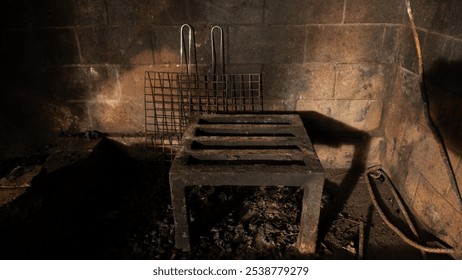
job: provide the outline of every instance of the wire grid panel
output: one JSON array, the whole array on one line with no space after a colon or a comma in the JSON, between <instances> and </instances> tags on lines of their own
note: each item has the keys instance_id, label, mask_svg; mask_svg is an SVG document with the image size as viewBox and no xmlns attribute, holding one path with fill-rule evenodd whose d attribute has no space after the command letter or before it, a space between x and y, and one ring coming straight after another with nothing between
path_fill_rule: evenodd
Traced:
<instances>
[{"instance_id":1,"label":"wire grid panel","mask_svg":"<svg viewBox=\"0 0 462 280\"><path fill-rule=\"evenodd\" d=\"M263 102L261 92L261 74L192 74L172 72L163 72L145 71L145 121L146 141L148 148L157 154L170 155L168 159L172 160L175 153L189 117L193 114L207 113L258 112L263 110Z\"/></svg>"},{"instance_id":2,"label":"wire grid panel","mask_svg":"<svg viewBox=\"0 0 462 280\"><path fill-rule=\"evenodd\" d=\"M191 91L191 103L193 107L191 113L219 113L258 112L263 110L261 90L261 78L260 74L209 74L199 78L199 85L204 85L196 91Z\"/></svg>"},{"instance_id":3,"label":"wire grid panel","mask_svg":"<svg viewBox=\"0 0 462 280\"><path fill-rule=\"evenodd\" d=\"M152 151L157 155L159 154L163 156L170 155L171 160L173 156L174 150L177 146L183 131L187 117L184 115L189 111L188 106L189 85L188 76L181 73L169 72L158 72L146 71L144 85L145 93L144 97L145 101L145 131L147 148Z\"/></svg>"}]
</instances>

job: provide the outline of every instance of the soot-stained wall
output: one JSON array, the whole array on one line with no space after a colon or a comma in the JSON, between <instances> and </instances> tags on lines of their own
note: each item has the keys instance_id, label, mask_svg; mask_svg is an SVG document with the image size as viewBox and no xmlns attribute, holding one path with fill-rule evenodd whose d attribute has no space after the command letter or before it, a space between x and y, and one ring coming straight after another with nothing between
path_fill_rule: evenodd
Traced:
<instances>
[{"instance_id":1,"label":"soot-stained wall","mask_svg":"<svg viewBox=\"0 0 462 280\"><path fill-rule=\"evenodd\" d=\"M451 187L449 176L436 141L424 116L423 106L420 89L420 79L418 73L418 62L415 44L409 22L406 17L403 28L403 34L400 44L400 64L389 106L385 115L385 127L386 151L382 161L388 169L410 208L423 224L438 237L460 250L462 242L462 206L458 198L457 190ZM459 188L462 183L462 166L461 162L462 150L462 114L460 109L462 105L462 19L460 15L462 11L462 3L458 1L441 1L420 0L411 2L413 8L423 56L426 91L428 95L432 118L442 134L448 150L450 161L455 173Z\"/></svg>"},{"instance_id":2,"label":"soot-stained wall","mask_svg":"<svg viewBox=\"0 0 462 280\"><path fill-rule=\"evenodd\" d=\"M330 145L328 140L315 141L325 167L348 167L358 160L354 156L361 148L363 161L378 162L383 142L382 115L391 91L398 60L398 45L404 12L402 0L384 1L337 0L319 1L233 0L179 1L157 0L99 0L31 1L2 1L1 33L1 61L6 72L3 76L0 126L7 136L2 138L1 156L11 156L23 150L33 150L46 143L48 137L60 132L94 130L106 132L135 133L144 131L143 90L145 70L179 71L180 26L186 22L195 29L197 62L205 67L211 64L209 30L214 24L224 28L226 69L228 73L262 73L264 102L264 111L291 111L306 112L307 123L321 124L308 127L314 138L318 135L337 135L329 138L335 143ZM357 145L352 137L364 143Z\"/></svg>"},{"instance_id":3,"label":"soot-stained wall","mask_svg":"<svg viewBox=\"0 0 462 280\"><path fill-rule=\"evenodd\" d=\"M4 0L0 5L0 61L3 67L0 88L0 158L36 151L51 141L58 133L94 130L112 133L141 134L144 130L144 74L146 70L179 71L180 26L186 22L194 28L198 64L205 69L211 64L209 29L216 24L224 28L226 72L262 73L262 87L265 111L297 112L301 114L325 168L347 168L357 164L361 169L378 162L385 167L419 220L444 240L452 245L461 243L462 216L431 135L423 120L419 94L416 56L403 0L250 0L175 0L73 0L53 1ZM461 1L412 0L422 44L432 113L446 140L459 183L462 181L460 108L461 90L460 78L462 53Z\"/></svg>"}]
</instances>

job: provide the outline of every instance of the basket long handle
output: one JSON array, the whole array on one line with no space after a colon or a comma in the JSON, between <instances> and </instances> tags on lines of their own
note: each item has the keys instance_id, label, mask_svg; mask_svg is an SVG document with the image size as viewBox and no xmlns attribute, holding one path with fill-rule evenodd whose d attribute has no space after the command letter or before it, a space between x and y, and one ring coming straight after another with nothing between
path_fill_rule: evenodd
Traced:
<instances>
[{"instance_id":1,"label":"basket long handle","mask_svg":"<svg viewBox=\"0 0 462 280\"><path fill-rule=\"evenodd\" d=\"M215 29L219 30L220 37L219 58L219 64L221 64L221 74L225 74L224 54L223 56L224 51L223 38L223 29L219 26L213 26L211 30L211 45L212 65L212 74L216 74L217 70L216 56L215 39Z\"/></svg>"},{"instance_id":2,"label":"basket long handle","mask_svg":"<svg viewBox=\"0 0 462 280\"><path fill-rule=\"evenodd\" d=\"M187 74L191 73L191 55L192 51L193 35L193 31L192 27L188 24L184 24L181 26L180 33L180 71L182 71L183 67L183 57L185 58L187 69ZM184 51L185 46L184 43L184 28L188 28L188 55L185 54Z\"/></svg>"}]
</instances>

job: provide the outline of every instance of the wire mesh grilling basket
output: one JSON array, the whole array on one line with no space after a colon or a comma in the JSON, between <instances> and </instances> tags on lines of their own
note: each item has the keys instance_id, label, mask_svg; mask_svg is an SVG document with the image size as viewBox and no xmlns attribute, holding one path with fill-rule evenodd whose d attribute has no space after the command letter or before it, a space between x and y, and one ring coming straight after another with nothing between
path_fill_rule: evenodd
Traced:
<instances>
[{"instance_id":1,"label":"wire mesh grilling basket","mask_svg":"<svg viewBox=\"0 0 462 280\"><path fill-rule=\"evenodd\" d=\"M221 27L215 26L211 29L212 61L211 73L199 73L191 60L191 55L193 51L194 39L192 27L186 24L180 28L180 72L168 72L146 71L144 85L146 150L148 157L153 156L163 162L172 160L176 151L189 117L194 114L209 113L229 113L258 112L263 111L263 101L261 91L261 73L246 74L242 73L234 74L225 74L223 50L223 31ZM219 63L216 63L215 34L219 31L220 38L219 55ZM184 29L189 28L188 39L188 54L185 54ZM186 67L183 67L183 57L186 62Z\"/></svg>"}]
</instances>

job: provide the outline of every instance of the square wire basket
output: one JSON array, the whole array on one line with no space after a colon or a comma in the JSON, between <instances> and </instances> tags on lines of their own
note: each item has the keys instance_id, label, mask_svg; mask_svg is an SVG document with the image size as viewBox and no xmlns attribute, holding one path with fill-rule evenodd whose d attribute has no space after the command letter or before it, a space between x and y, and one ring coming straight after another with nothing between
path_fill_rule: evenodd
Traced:
<instances>
[{"instance_id":1,"label":"square wire basket","mask_svg":"<svg viewBox=\"0 0 462 280\"><path fill-rule=\"evenodd\" d=\"M223 30L217 26L213 27L211 31L212 53L212 73L198 73L196 68L195 73L191 73L191 50L193 42L192 28L186 24L181 27L181 45L180 50L181 62L180 69L183 70L183 51L184 47L183 36L184 27L189 27L189 57L185 55L187 63L185 72L168 72L146 71L144 85L145 121L146 154L148 158L152 156L162 162L168 162L172 160L178 148L178 145L190 116L194 114L241 113L259 112L263 111L263 100L261 90L261 73L248 73L224 74L223 47ZM220 30L220 47L221 73L216 73L214 37L214 30Z\"/></svg>"}]
</instances>

